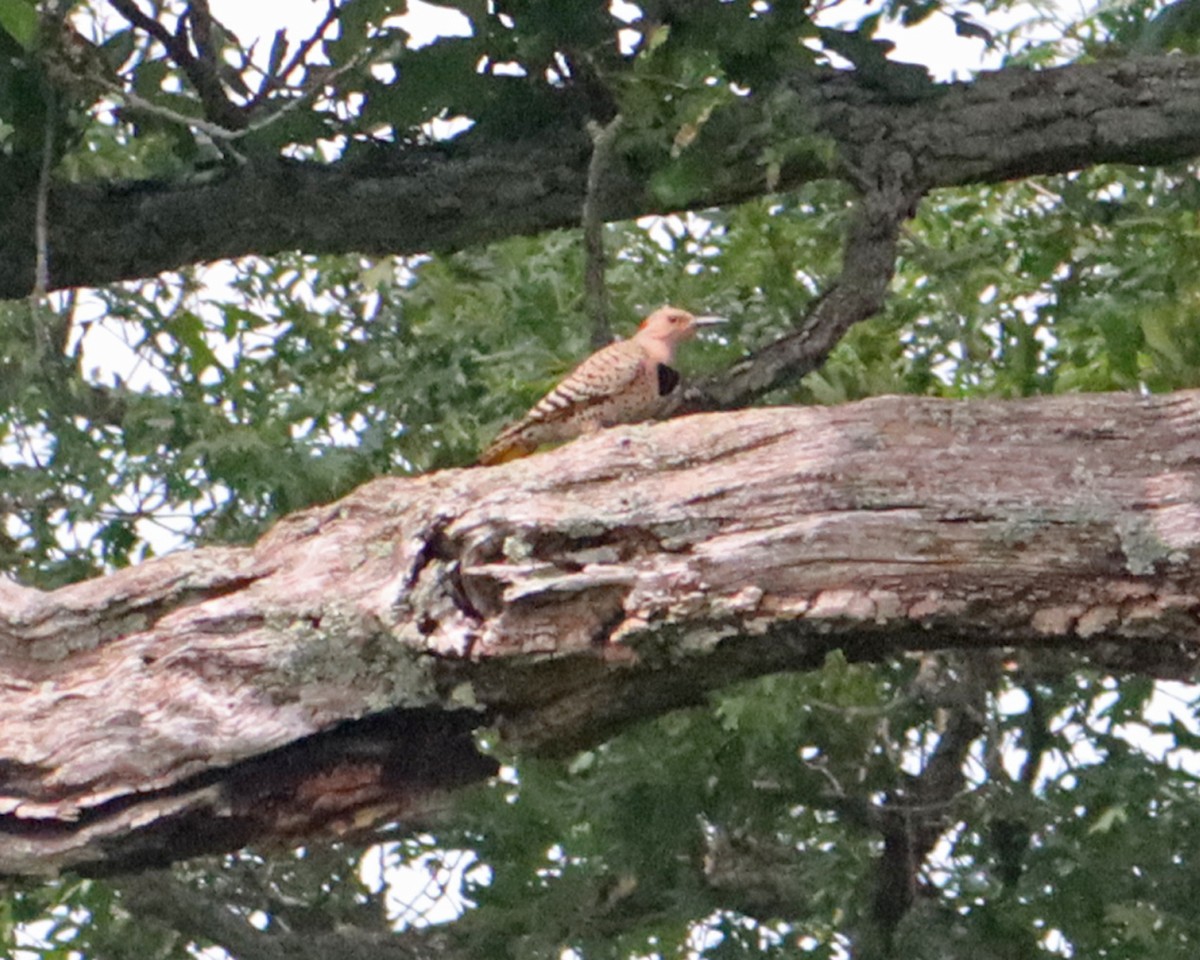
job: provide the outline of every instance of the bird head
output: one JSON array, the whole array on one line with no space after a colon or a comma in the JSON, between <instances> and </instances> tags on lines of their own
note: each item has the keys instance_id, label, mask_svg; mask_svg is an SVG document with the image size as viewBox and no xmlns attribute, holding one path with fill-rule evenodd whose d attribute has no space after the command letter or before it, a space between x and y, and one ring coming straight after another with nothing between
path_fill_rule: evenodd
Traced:
<instances>
[{"instance_id":1,"label":"bird head","mask_svg":"<svg viewBox=\"0 0 1200 960\"><path fill-rule=\"evenodd\" d=\"M663 306L653 312L644 319L636 335L638 339L658 341L673 349L676 345L694 337L699 327L727 322L724 318L710 315L696 316L685 310L670 306Z\"/></svg>"}]
</instances>

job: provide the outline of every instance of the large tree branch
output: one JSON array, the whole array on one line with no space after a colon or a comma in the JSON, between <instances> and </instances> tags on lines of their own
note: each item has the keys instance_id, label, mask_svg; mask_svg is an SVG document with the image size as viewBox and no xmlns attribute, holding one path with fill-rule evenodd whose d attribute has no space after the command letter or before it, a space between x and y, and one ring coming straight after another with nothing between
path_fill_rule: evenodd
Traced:
<instances>
[{"instance_id":1,"label":"large tree branch","mask_svg":"<svg viewBox=\"0 0 1200 960\"><path fill-rule=\"evenodd\" d=\"M209 181L188 183L58 184L50 197L51 287L58 288L140 277L198 261L299 249L315 253L404 253L452 249L501 237L577 225L586 189L590 144L571 113L561 129L548 128L528 143L464 142L440 146L397 146L374 161L349 160L329 167L280 161L224 171ZM838 144L840 170L880 169L879 157L909 156L919 183L947 186L1066 171L1101 162L1158 164L1188 159L1200 152L1200 59L1165 57L1073 66L1040 72L1014 69L982 76L974 82L947 85L938 96L901 105L857 86L846 75L795 81L797 124ZM599 213L610 221L680 207L724 205L833 174L819 149L800 149L772 183L761 159L767 130L759 110L764 97L737 104L719 135L699 139L691 149L707 151L712 177L692 195L666 204L647 187L654 172L615 157ZM24 297L34 284L33 198L21 194L4 213L0 241L0 297Z\"/></svg>"},{"instance_id":2,"label":"large tree branch","mask_svg":"<svg viewBox=\"0 0 1200 960\"><path fill-rule=\"evenodd\" d=\"M914 648L1034 645L1087 650L1099 663L1165 675L1190 675L1200 646L1200 393L1167 396L1095 395L1001 403L888 398L837 408L746 410L610 431L509 466L374 481L342 501L287 518L253 548L213 548L169 557L47 594L0 581L0 873L119 869L260 840L359 830L382 818L409 822L436 807L446 789L489 775L495 764L475 753L470 729L489 722L526 749L563 752L600 739L634 720L688 704L739 678L816 666L832 649L872 660Z\"/></svg>"},{"instance_id":3,"label":"large tree branch","mask_svg":"<svg viewBox=\"0 0 1200 960\"><path fill-rule=\"evenodd\" d=\"M888 288L895 271L897 243L903 223L912 216L926 187L916 181L910 156L898 153L872 159L879 168L855 171L861 190L844 243L843 264L838 278L813 305L792 331L726 370L686 391L682 407L689 412L741 406L820 367L852 325L872 317L883 308Z\"/></svg>"}]
</instances>

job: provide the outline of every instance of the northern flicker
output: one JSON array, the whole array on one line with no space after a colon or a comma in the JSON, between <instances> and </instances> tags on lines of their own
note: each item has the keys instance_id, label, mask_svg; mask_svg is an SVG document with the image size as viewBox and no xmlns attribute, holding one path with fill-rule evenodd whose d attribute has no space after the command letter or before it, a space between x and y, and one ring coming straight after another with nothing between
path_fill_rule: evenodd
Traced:
<instances>
[{"instance_id":1,"label":"northern flicker","mask_svg":"<svg viewBox=\"0 0 1200 960\"><path fill-rule=\"evenodd\" d=\"M588 357L544 397L522 419L502 430L479 458L480 465L498 464L531 454L543 444L568 440L607 426L653 419L665 409L670 395L678 385L681 376L671 366L677 345L693 337L700 326L724 322L721 317L695 316L684 310L665 305L647 316L632 339L611 343Z\"/></svg>"}]
</instances>

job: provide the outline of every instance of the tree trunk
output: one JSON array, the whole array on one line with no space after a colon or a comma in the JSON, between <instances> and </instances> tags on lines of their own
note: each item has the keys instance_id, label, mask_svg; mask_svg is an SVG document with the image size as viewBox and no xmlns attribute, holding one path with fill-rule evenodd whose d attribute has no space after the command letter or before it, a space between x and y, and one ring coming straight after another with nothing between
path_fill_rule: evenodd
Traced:
<instances>
[{"instance_id":1,"label":"tree trunk","mask_svg":"<svg viewBox=\"0 0 1200 960\"><path fill-rule=\"evenodd\" d=\"M1171 676L1189 675L1200 638L1200 392L1165 396L1089 395L1005 402L883 398L841 407L756 409L615 429L503 467L376 480L339 502L285 518L253 548L213 548L182 553L49 593L0 582L0 874L122 870L246 844L363 830L384 819L410 822L429 812L446 790L487 777L496 765L475 751L471 729L490 723L523 749L562 753L597 741L636 719L702 701L707 691L763 672L810 669L839 647L851 658L879 659L917 648L1051 646L1083 650L1105 665Z\"/></svg>"}]
</instances>

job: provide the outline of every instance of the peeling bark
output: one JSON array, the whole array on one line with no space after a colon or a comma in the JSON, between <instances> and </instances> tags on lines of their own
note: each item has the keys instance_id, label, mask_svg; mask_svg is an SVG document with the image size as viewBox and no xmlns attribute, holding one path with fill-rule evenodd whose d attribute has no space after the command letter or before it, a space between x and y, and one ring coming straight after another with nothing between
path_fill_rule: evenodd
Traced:
<instances>
[{"instance_id":1,"label":"peeling bark","mask_svg":"<svg viewBox=\"0 0 1200 960\"><path fill-rule=\"evenodd\" d=\"M511 235L577 226L586 191L591 144L566 110L563 128L542 130L534 142L474 142L469 136L450 145L395 147L367 163L359 159L327 166L288 162L252 163L204 181L124 184L56 184L49 197L50 285L53 289L143 277L200 261L297 249L313 253L399 254L454 249ZM711 179L692 196L674 199L672 206L695 208L734 203L820 178L883 169L889 157L908 157L920 181L932 188L1064 172L1104 162L1162 164L1190 159L1200 153L1200 59L1165 56L1032 71L1017 68L981 75L976 81L942 85L928 98L903 104L833 72L816 81L809 72L787 85L796 107L790 122L814 142L797 144L774 182L760 158L772 129L760 112L762 103L781 103L770 89L740 105L721 133L692 147L707 152ZM23 297L33 286L34 197L19 194L0 215L0 298ZM655 173L615 154L595 213L608 221L671 209L647 187ZM819 144L830 137L838 149L835 169Z\"/></svg>"},{"instance_id":2,"label":"peeling bark","mask_svg":"<svg viewBox=\"0 0 1200 960\"><path fill-rule=\"evenodd\" d=\"M1007 402L883 398L843 407L745 410L612 430L507 466L374 481L343 500L286 518L253 548L218 548L176 555L48 593L0 583L0 873L119 870L246 844L362 830L383 819L410 822L434 810L448 789L489 776L495 764L475 752L470 730L491 723L524 749L561 753L598 740L634 720L702 700L706 692L763 672L810 669L836 648L864 660L918 648L1054 646L1088 651L1100 663L1162 675L1189 676L1200 645L1200 392L1157 397L1094 395Z\"/></svg>"}]
</instances>

